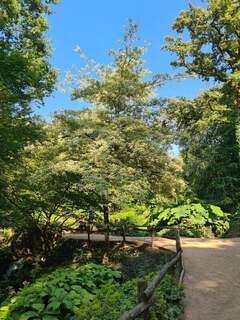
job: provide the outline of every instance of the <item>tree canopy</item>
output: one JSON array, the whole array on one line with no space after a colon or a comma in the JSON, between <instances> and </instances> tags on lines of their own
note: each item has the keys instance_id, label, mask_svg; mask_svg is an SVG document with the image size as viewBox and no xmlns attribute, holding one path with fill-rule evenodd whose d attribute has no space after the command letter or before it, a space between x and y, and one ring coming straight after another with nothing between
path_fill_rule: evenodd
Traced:
<instances>
[{"instance_id":1,"label":"tree canopy","mask_svg":"<svg viewBox=\"0 0 240 320\"><path fill-rule=\"evenodd\" d=\"M72 89L73 98L80 98L93 104L89 107L79 111L65 111L54 115L52 123L43 125L42 129L45 133L45 141L26 148L23 160L23 167L12 177L12 184L15 185L16 194L9 193L9 197L17 197L22 212L29 211L31 220L35 217L37 212L47 221L51 222L51 218L61 214L62 210L73 213L77 208L89 211L93 209L104 213L104 226L109 227L109 213L129 204L148 202L158 194L169 199L174 199L184 185L179 176L181 169L178 164L168 153L170 142L167 129L163 124L162 101L154 92L155 88L161 84L165 76L156 76L151 80L145 80L146 73L141 56L143 49L136 44L136 26L131 23L119 49L115 51L112 64L98 67L96 77L89 77L89 72L80 74L81 79L80 86ZM75 216L65 214L65 218ZM100 89L96 91L97 82ZM122 86L127 81L128 85Z\"/></svg>"},{"instance_id":2,"label":"tree canopy","mask_svg":"<svg viewBox=\"0 0 240 320\"><path fill-rule=\"evenodd\" d=\"M8 1L1 1L0 6L1 13L0 16L0 147L1 151L0 156L0 185L1 193L0 198L1 206L5 206L9 204L4 195L7 187L7 179L6 175L12 170L12 166L20 159L20 153L27 144L33 142L41 136L41 131L36 119L32 114L32 109L33 103L42 103L45 96L50 95L54 87L56 76L56 71L51 66L48 61L50 54L50 47L48 41L45 36L45 32L48 27L46 16L51 13L50 6L51 3L57 3L57 0L49 1L21 1L12 0Z\"/></svg>"},{"instance_id":3,"label":"tree canopy","mask_svg":"<svg viewBox=\"0 0 240 320\"><path fill-rule=\"evenodd\" d=\"M197 76L206 81L214 81L215 87L192 100L186 99L172 99L168 110L170 117L181 131L179 139L185 161L185 173L192 189L200 198L213 201L221 205L227 210L234 211L238 205L239 200L239 124L240 88L239 77L240 66L239 62L240 26L240 5L238 1L219 0L215 1L209 0L204 9L190 4L188 10L182 11L173 24L172 29L180 35L175 37L170 36L166 37L167 43L164 48L176 54L176 59L171 63L175 67L179 67L191 76ZM186 41L185 34L189 35Z\"/></svg>"},{"instance_id":4,"label":"tree canopy","mask_svg":"<svg viewBox=\"0 0 240 320\"><path fill-rule=\"evenodd\" d=\"M45 242L45 255L49 255L52 245L67 222L73 224L78 221L80 213L94 211L103 218L107 239L111 214L133 206L145 206L166 204L176 206L189 200L215 204L226 210L233 212L238 208L240 179L238 131L239 125L239 95L238 76L239 72L238 43L239 4L234 1L208 1L205 9L191 5L177 17L172 27L181 37L166 37L168 43L163 47L177 55L171 65L178 67L190 76L196 75L206 81L214 81L213 87L192 99L182 98L161 98L158 89L172 77L160 73L154 74L146 68L144 58L146 48L138 37L138 25L130 19L123 36L115 48L109 50L109 64L100 64L87 57L78 46L75 50L84 61L84 67L76 73L67 72L64 88L74 100L81 100L85 107L77 111L69 110L56 112L49 123L32 115L32 106L43 103L45 97L53 91L57 73L49 63L50 47L45 35L47 28L46 16L51 13L51 6L58 1L36 1L2 1L0 48L3 66L0 77L0 95L1 103L0 134L2 146L0 180L1 223L22 231L28 227L39 231ZM172 143L179 145L179 155L171 155Z\"/></svg>"}]
</instances>

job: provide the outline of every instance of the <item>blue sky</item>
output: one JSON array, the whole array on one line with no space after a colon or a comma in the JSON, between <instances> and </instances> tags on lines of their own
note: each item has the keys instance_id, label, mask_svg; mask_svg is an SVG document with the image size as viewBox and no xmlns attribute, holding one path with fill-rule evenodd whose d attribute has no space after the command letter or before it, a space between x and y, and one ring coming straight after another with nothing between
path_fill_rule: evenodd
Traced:
<instances>
[{"instance_id":1,"label":"blue sky","mask_svg":"<svg viewBox=\"0 0 240 320\"><path fill-rule=\"evenodd\" d=\"M188 0L96 0L60 0L59 4L53 8L53 13L49 18L49 22L50 28L48 32L48 36L52 43L53 51L51 61L52 65L59 70L59 82L64 76L64 72L71 69L71 64L82 65L79 57L74 51L74 47L79 46L91 58L101 63L105 63L109 62L109 58L106 53L108 49L116 46L116 41L122 37L123 31L123 25L126 23L129 16L139 23L139 36L151 44L145 57L146 63L146 67L154 73L168 72L171 73L174 71L170 65L173 56L169 53L160 49L166 35L173 34L170 29L171 24L180 11L188 7ZM182 96L193 97L202 90L206 89L209 85L200 81L191 79L180 82L171 82L164 86L160 91L161 96ZM46 118L55 111L65 109L78 109L85 105L77 101L72 101L68 95L56 90L51 96L45 100L45 106L35 111ZM192 0L195 5L203 6L202 0Z\"/></svg>"}]
</instances>

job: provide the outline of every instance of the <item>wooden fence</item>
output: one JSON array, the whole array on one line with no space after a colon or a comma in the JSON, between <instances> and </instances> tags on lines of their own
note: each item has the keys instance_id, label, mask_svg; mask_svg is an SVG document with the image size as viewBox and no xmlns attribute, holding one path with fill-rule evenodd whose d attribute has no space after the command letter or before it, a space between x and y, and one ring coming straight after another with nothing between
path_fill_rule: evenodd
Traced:
<instances>
[{"instance_id":1,"label":"wooden fence","mask_svg":"<svg viewBox=\"0 0 240 320\"><path fill-rule=\"evenodd\" d=\"M154 292L165 276L173 266L178 265L179 269L180 269L179 286L182 284L185 271L183 261L182 255L183 253L179 231L180 230L176 230L176 253L172 259L165 264L159 272L153 279L149 284L143 279L138 282L138 303L135 307L130 310L125 312L120 318L120 320L128 320L135 319L139 316L143 316L143 320L148 320L150 317L150 313L149 308L155 303Z\"/></svg>"},{"instance_id":2,"label":"wooden fence","mask_svg":"<svg viewBox=\"0 0 240 320\"><path fill-rule=\"evenodd\" d=\"M156 237L156 233L162 230L170 230L174 231L178 230L178 226L168 226L160 227L141 225L130 225L126 226L111 226L108 230L109 234L114 235L112 234L117 235L116 234L122 237L123 242L126 242L126 238L130 231L144 231L148 233L148 237L152 238L151 239L151 244L153 247L154 238ZM90 244L91 240L91 235L94 234L101 234L105 231L104 227L101 228L97 230L92 230L90 226L86 224L86 229L87 230L83 231L76 229L69 229L69 231L76 232L83 233L87 234L88 243ZM143 236L139 236L139 238L141 237Z\"/></svg>"},{"instance_id":3,"label":"wooden fence","mask_svg":"<svg viewBox=\"0 0 240 320\"><path fill-rule=\"evenodd\" d=\"M183 252L181 242L180 234L178 226L169 226L158 228L150 226L135 226L127 226L109 228L108 232L117 234L116 232L122 236L124 243L126 240L126 234L130 231L147 231L150 233L151 241L151 245L153 246L155 234L161 230L170 230L174 231L175 235L176 245L176 253L171 260L167 262L149 284L145 280L141 279L138 283L138 303L135 307L130 310L125 312L120 318L120 320L128 320L135 319L139 316L142 316L144 320L148 320L150 316L150 308L156 301L154 294L155 289L157 288L165 276L170 270L173 266L177 266L180 272L178 283L180 287L182 285L185 272L183 260ZM104 229L96 231L91 230L89 226L88 226L86 231L88 236L88 242L90 246L91 234L101 233Z\"/></svg>"}]
</instances>

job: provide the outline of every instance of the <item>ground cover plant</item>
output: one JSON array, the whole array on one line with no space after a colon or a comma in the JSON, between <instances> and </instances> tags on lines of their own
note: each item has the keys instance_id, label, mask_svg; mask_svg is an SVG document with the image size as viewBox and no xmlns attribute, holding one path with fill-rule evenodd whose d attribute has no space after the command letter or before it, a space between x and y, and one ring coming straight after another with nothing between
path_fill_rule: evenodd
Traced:
<instances>
[{"instance_id":1,"label":"ground cover plant","mask_svg":"<svg viewBox=\"0 0 240 320\"><path fill-rule=\"evenodd\" d=\"M116 244L112 249L112 253L105 262L105 265L86 262L86 264L80 265L76 263L70 266L57 269L40 277L36 281L19 291L15 297L6 301L2 306L0 310L1 319L27 319L52 320L61 319L65 320L70 319L98 319L101 315L101 319L117 319L127 309L129 309L135 305L137 301L137 283L141 276L149 281L155 273L172 255L170 251L163 252L158 249L146 248L146 245L137 246L133 244L127 244L124 246L121 244ZM178 287L173 273L166 278L157 292L157 297L161 303L161 309L158 305L153 308L151 319L153 319L157 316L161 319L172 319L182 312L181 300L182 298L182 289ZM104 249L97 243L94 251L98 248ZM84 246L86 251L93 251L93 247L91 250ZM89 261L93 261L93 257L88 257ZM135 264L135 269L131 268ZM78 250L75 251L77 256Z\"/></svg>"}]
</instances>

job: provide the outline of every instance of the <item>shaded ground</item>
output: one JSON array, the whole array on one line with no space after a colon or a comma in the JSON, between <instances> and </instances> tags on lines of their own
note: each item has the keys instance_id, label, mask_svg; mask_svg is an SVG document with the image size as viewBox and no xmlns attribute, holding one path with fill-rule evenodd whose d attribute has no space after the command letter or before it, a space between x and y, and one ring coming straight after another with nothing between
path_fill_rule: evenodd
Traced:
<instances>
[{"instance_id":1,"label":"shaded ground","mask_svg":"<svg viewBox=\"0 0 240 320\"><path fill-rule=\"evenodd\" d=\"M124 277L124 281L140 276L143 276L153 272L159 271L163 265L173 257L174 253L171 251L164 248L153 247L145 242L128 242L123 244L122 241L114 242L110 242L110 246L106 246L105 243L98 241L93 241L89 247L86 241L69 239L67 241L61 242L48 261L48 266L53 267L51 266L57 267L61 265L68 265L72 263L86 264L87 263L99 263L107 265L116 270L121 271Z\"/></svg>"},{"instance_id":2,"label":"shaded ground","mask_svg":"<svg viewBox=\"0 0 240 320\"><path fill-rule=\"evenodd\" d=\"M173 252L169 250L157 248L157 247L152 248L152 247L145 243L137 245L132 243L128 243L123 246L119 247L109 258L109 263L111 267L120 271L121 271L125 278L125 280L129 280L136 277L140 276L144 276L152 272L158 272L165 263L170 260L173 256Z\"/></svg>"},{"instance_id":3,"label":"shaded ground","mask_svg":"<svg viewBox=\"0 0 240 320\"><path fill-rule=\"evenodd\" d=\"M240 238L230 239L197 239L183 238L184 261L186 270L185 282L185 291L186 295L185 304L185 313L184 320L238 320L240 317ZM161 238L156 238L154 245L170 249L174 249L175 241ZM130 241L139 241L150 242L152 238L146 237L142 238L136 237L126 237ZM75 234L68 234L67 237L79 239L85 238L85 235ZM94 235L94 240L103 241L103 235ZM122 237L111 237L111 241L119 241Z\"/></svg>"}]
</instances>

